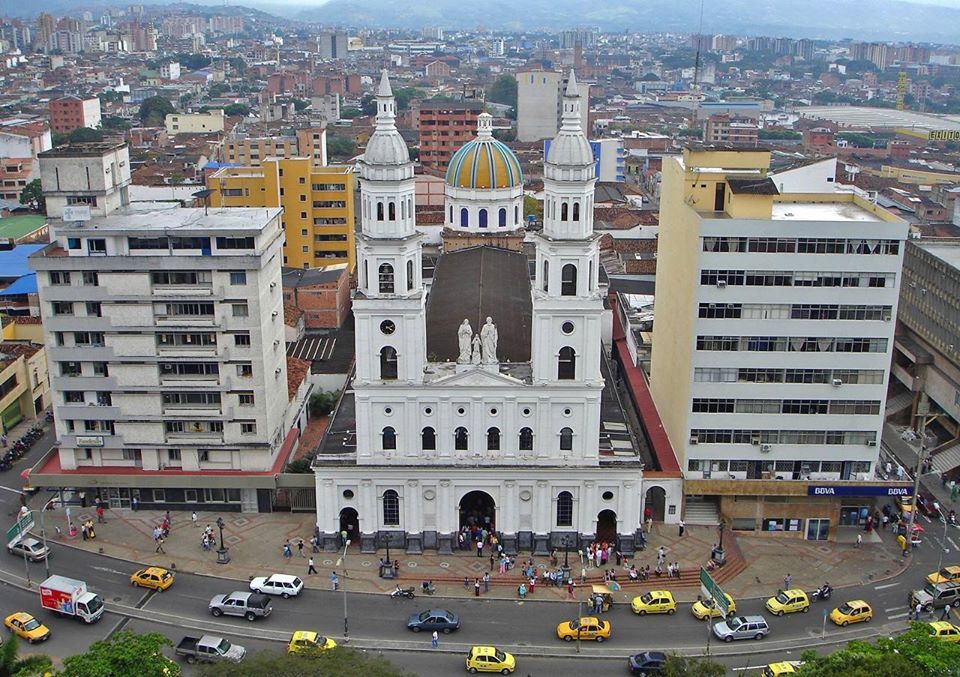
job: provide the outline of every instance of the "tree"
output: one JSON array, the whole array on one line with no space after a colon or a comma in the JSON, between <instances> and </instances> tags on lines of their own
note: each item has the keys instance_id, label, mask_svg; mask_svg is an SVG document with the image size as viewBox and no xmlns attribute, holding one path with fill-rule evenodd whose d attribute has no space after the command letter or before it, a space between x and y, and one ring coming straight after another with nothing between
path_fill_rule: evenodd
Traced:
<instances>
[{"instance_id":1,"label":"tree","mask_svg":"<svg viewBox=\"0 0 960 677\"><path fill-rule=\"evenodd\" d=\"M45 213L45 200L40 179L34 179L25 186L21 191L19 200L20 204L27 205L33 210L41 213Z\"/></svg>"},{"instance_id":2,"label":"tree","mask_svg":"<svg viewBox=\"0 0 960 677\"><path fill-rule=\"evenodd\" d=\"M64 134L54 134L52 140L53 146L58 146L73 143L97 143L103 141L103 131L85 127L81 127Z\"/></svg>"},{"instance_id":3,"label":"tree","mask_svg":"<svg viewBox=\"0 0 960 677\"><path fill-rule=\"evenodd\" d=\"M353 119L361 116L363 113L360 108L352 107L345 107L341 109L340 116L341 119Z\"/></svg>"},{"instance_id":4,"label":"tree","mask_svg":"<svg viewBox=\"0 0 960 677\"><path fill-rule=\"evenodd\" d=\"M29 656L22 658L18 658L18 638L12 634L0 649L0 677L40 677L52 669L52 663L49 657L39 654Z\"/></svg>"},{"instance_id":5,"label":"tree","mask_svg":"<svg viewBox=\"0 0 960 677\"><path fill-rule=\"evenodd\" d=\"M723 665L707 658L688 657L673 654L669 655L661 673L662 677L725 677L726 669Z\"/></svg>"},{"instance_id":6,"label":"tree","mask_svg":"<svg viewBox=\"0 0 960 677\"><path fill-rule=\"evenodd\" d=\"M209 66L212 62L211 58L201 54L187 54L181 53L176 56L178 62L188 70L195 70Z\"/></svg>"},{"instance_id":7,"label":"tree","mask_svg":"<svg viewBox=\"0 0 960 677\"><path fill-rule=\"evenodd\" d=\"M508 75L500 75L491 86L487 92L486 99L491 102L504 104L515 108L517 104L517 82L514 76Z\"/></svg>"},{"instance_id":8,"label":"tree","mask_svg":"<svg viewBox=\"0 0 960 677\"><path fill-rule=\"evenodd\" d=\"M374 116L377 112L376 98L371 94L365 94L361 100L361 111L364 116Z\"/></svg>"},{"instance_id":9,"label":"tree","mask_svg":"<svg viewBox=\"0 0 960 677\"><path fill-rule=\"evenodd\" d=\"M357 145L353 139L336 135L330 135L327 140L327 150L331 157L346 158L352 157L355 153Z\"/></svg>"},{"instance_id":10,"label":"tree","mask_svg":"<svg viewBox=\"0 0 960 677\"><path fill-rule=\"evenodd\" d=\"M101 126L103 130L118 131L124 131L130 129L131 125L130 121L128 119L118 116L113 116L110 115L102 117L101 121Z\"/></svg>"},{"instance_id":11,"label":"tree","mask_svg":"<svg viewBox=\"0 0 960 677\"><path fill-rule=\"evenodd\" d=\"M117 675L136 675L140 677L179 677L181 670L180 665L164 656L160 650L173 643L161 633L136 634L129 631L122 631L109 638L93 643L85 653L63 659L64 669L57 673L58 677L113 677Z\"/></svg>"},{"instance_id":12,"label":"tree","mask_svg":"<svg viewBox=\"0 0 960 677\"><path fill-rule=\"evenodd\" d=\"M407 109L411 100L415 98L421 98L425 95L423 91L412 87L404 87L394 91L394 96L398 112L399 111L403 111Z\"/></svg>"},{"instance_id":13,"label":"tree","mask_svg":"<svg viewBox=\"0 0 960 677\"><path fill-rule=\"evenodd\" d=\"M153 96L144 100L141 104L138 115L143 126L152 127L162 126L167 114L176 112L170 101L163 97L159 96Z\"/></svg>"},{"instance_id":14,"label":"tree","mask_svg":"<svg viewBox=\"0 0 960 677\"><path fill-rule=\"evenodd\" d=\"M227 106L223 109L226 116L237 117L246 117L250 112L250 107L244 104L236 103Z\"/></svg>"},{"instance_id":15,"label":"tree","mask_svg":"<svg viewBox=\"0 0 960 677\"><path fill-rule=\"evenodd\" d=\"M543 203L531 196L525 194L523 204L523 210L525 218L531 215L535 216L536 220L542 220L543 214Z\"/></svg>"},{"instance_id":16,"label":"tree","mask_svg":"<svg viewBox=\"0 0 960 677\"><path fill-rule=\"evenodd\" d=\"M274 677L301 677L305 675L364 675L364 677L406 677L406 674L382 657L339 646L337 648L309 657L271 652L262 652L246 656L243 662L236 664L222 662L203 667L199 672L200 677L260 677L265 674Z\"/></svg>"},{"instance_id":17,"label":"tree","mask_svg":"<svg viewBox=\"0 0 960 677\"><path fill-rule=\"evenodd\" d=\"M208 93L209 97L214 98L218 97L225 93L229 92L231 88L229 84L222 82L218 82L211 85L208 89Z\"/></svg>"},{"instance_id":18,"label":"tree","mask_svg":"<svg viewBox=\"0 0 960 677\"><path fill-rule=\"evenodd\" d=\"M758 132L758 136L760 140L794 140L802 138L802 134L791 130L771 129L760 129Z\"/></svg>"},{"instance_id":19,"label":"tree","mask_svg":"<svg viewBox=\"0 0 960 677\"><path fill-rule=\"evenodd\" d=\"M340 395L339 391L325 391L312 395L309 402L310 414L316 417L329 415L333 410L337 403Z\"/></svg>"},{"instance_id":20,"label":"tree","mask_svg":"<svg viewBox=\"0 0 960 677\"><path fill-rule=\"evenodd\" d=\"M294 108L296 112L301 112L307 109L311 104L311 102L299 99L293 99Z\"/></svg>"}]
</instances>

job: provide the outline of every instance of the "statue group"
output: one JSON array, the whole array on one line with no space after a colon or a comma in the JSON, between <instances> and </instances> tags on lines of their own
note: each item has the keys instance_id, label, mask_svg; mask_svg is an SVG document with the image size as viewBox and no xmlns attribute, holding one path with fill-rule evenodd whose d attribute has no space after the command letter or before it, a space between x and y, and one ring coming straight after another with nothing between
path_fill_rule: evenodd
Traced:
<instances>
[{"instance_id":1,"label":"statue group","mask_svg":"<svg viewBox=\"0 0 960 677\"><path fill-rule=\"evenodd\" d=\"M498 364L496 353L498 338L497 329L491 318L487 317L485 323L478 334L474 334L468 319L464 319L458 329L458 337L459 353L457 361L460 364Z\"/></svg>"}]
</instances>

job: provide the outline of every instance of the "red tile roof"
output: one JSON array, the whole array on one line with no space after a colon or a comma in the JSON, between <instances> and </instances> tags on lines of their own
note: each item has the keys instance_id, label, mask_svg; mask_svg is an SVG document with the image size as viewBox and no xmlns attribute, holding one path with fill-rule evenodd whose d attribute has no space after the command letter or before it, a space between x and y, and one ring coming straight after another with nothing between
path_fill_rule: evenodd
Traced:
<instances>
[{"instance_id":1,"label":"red tile roof","mask_svg":"<svg viewBox=\"0 0 960 677\"><path fill-rule=\"evenodd\" d=\"M295 397L297 392L310 370L311 364L309 361L287 356L288 401L292 401Z\"/></svg>"}]
</instances>

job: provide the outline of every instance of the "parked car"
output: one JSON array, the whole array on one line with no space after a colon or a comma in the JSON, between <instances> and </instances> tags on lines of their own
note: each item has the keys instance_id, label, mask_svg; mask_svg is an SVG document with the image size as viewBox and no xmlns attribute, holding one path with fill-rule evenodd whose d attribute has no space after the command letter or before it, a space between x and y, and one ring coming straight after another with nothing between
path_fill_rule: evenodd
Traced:
<instances>
[{"instance_id":1,"label":"parked car","mask_svg":"<svg viewBox=\"0 0 960 677\"><path fill-rule=\"evenodd\" d=\"M244 647L232 644L229 640L218 636L204 635L200 637L185 636L175 648L175 654L184 658L190 665L197 662L206 663L211 663L223 661L238 663L244 658L246 651Z\"/></svg>"},{"instance_id":2,"label":"parked car","mask_svg":"<svg viewBox=\"0 0 960 677\"><path fill-rule=\"evenodd\" d=\"M415 613L410 615L407 622L407 628L415 632L426 631L439 631L447 634L460 628L460 620L458 616L447 610L441 609L431 609L419 613Z\"/></svg>"},{"instance_id":3,"label":"parked car","mask_svg":"<svg viewBox=\"0 0 960 677\"><path fill-rule=\"evenodd\" d=\"M285 599L290 597L297 596L302 592L304 585L302 580L298 576L283 574L274 574L268 577L257 577L252 579L250 583L250 589L261 594L278 595Z\"/></svg>"},{"instance_id":4,"label":"parked car","mask_svg":"<svg viewBox=\"0 0 960 677\"><path fill-rule=\"evenodd\" d=\"M209 606L211 613L216 617L226 615L241 616L250 621L269 616L272 611L272 601L268 596L250 592L237 591L226 595L218 595L211 599Z\"/></svg>"},{"instance_id":5,"label":"parked car","mask_svg":"<svg viewBox=\"0 0 960 677\"><path fill-rule=\"evenodd\" d=\"M666 663L667 657L665 653L657 651L649 651L630 656L628 660L628 668L631 675L647 675L660 673Z\"/></svg>"},{"instance_id":6,"label":"parked car","mask_svg":"<svg viewBox=\"0 0 960 677\"><path fill-rule=\"evenodd\" d=\"M42 544L39 540L31 537L24 538L18 542L7 547L9 554L21 557L25 555L28 560L32 562L38 562L47 559L50 555L50 549Z\"/></svg>"},{"instance_id":7,"label":"parked car","mask_svg":"<svg viewBox=\"0 0 960 677\"><path fill-rule=\"evenodd\" d=\"M713 627L714 634L720 639L726 642L742 639L762 639L769 634L769 625L762 616L752 615L750 616L739 616L716 623Z\"/></svg>"}]
</instances>

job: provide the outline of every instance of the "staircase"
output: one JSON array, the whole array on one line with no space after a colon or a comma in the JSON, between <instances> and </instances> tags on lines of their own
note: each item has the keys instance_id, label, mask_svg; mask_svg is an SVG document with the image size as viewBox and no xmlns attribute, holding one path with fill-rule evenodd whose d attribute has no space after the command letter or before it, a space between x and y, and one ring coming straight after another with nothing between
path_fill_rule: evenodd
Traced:
<instances>
[{"instance_id":1,"label":"staircase","mask_svg":"<svg viewBox=\"0 0 960 677\"><path fill-rule=\"evenodd\" d=\"M715 526L720 522L719 508L717 500L713 498L691 497L687 497L685 503L683 519L687 525L696 525Z\"/></svg>"},{"instance_id":2,"label":"staircase","mask_svg":"<svg viewBox=\"0 0 960 677\"><path fill-rule=\"evenodd\" d=\"M937 473L949 472L960 465L960 441L957 441L952 444L945 447L933 455L931 462L931 470Z\"/></svg>"},{"instance_id":3,"label":"staircase","mask_svg":"<svg viewBox=\"0 0 960 677\"><path fill-rule=\"evenodd\" d=\"M911 391L906 391L901 393L886 401L884 415L885 420L889 420L898 414L912 406L914 395Z\"/></svg>"}]
</instances>

